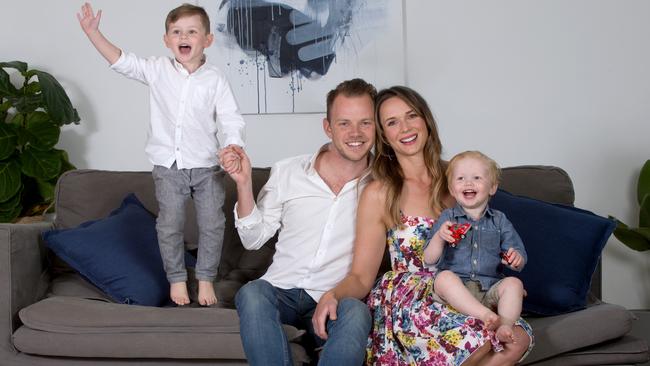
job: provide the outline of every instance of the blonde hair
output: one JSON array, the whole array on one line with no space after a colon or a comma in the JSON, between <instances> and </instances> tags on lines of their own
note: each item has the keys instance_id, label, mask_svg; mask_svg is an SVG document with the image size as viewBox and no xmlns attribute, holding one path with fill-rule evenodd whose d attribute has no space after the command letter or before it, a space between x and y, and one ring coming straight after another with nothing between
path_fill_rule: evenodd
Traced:
<instances>
[{"instance_id":1,"label":"blonde hair","mask_svg":"<svg viewBox=\"0 0 650 366\"><path fill-rule=\"evenodd\" d=\"M404 183L404 176L401 167L397 161L393 150L385 139L383 128L380 118L380 109L383 103L390 98L397 97L406 103L419 116L425 120L428 133L428 137L424 147L424 162L432 181L429 193L429 205L432 209L436 217L444 210L443 197L448 193L443 163L441 159L442 148L435 120L428 105L422 96L415 91L405 86L393 86L379 92L375 101L375 114L376 132L375 153L372 168L373 177L382 182L387 192L385 212L392 225L397 225L401 224L400 202Z\"/></svg>"},{"instance_id":2,"label":"blonde hair","mask_svg":"<svg viewBox=\"0 0 650 366\"><path fill-rule=\"evenodd\" d=\"M184 3L176 8L171 10L168 14L165 21L165 32L168 32L169 26L177 21L181 18L186 17L197 15L199 16L202 24L205 29L206 34L210 34L210 22L209 17L207 13L203 7L198 6L186 3Z\"/></svg>"},{"instance_id":3,"label":"blonde hair","mask_svg":"<svg viewBox=\"0 0 650 366\"><path fill-rule=\"evenodd\" d=\"M501 170L496 162L492 159L486 155L479 151L465 151L456 155L451 159L447 168L446 173L447 181L451 183L454 168L458 161L465 159L474 159L482 161L486 165L488 172L489 178L492 184L496 186L499 182L501 177Z\"/></svg>"}]
</instances>

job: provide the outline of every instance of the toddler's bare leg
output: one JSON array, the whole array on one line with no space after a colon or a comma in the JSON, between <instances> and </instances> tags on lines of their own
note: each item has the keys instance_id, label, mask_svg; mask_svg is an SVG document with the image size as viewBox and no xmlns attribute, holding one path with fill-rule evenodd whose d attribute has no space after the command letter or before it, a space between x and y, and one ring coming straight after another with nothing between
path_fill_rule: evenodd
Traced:
<instances>
[{"instance_id":1,"label":"toddler's bare leg","mask_svg":"<svg viewBox=\"0 0 650 366\"><path fill-rule=\"evenodd\" d=\"M465 286L458 276L450 271L446 270L437 274L434 283L434 289L435 293L461 313L481 319L484 323L486 328L492 330L496 327L499 319L498 315L488 308L479 302Z\"/></svg>"},{"instance_id":2,"label":"toddler's bare leg","mask_svg":"<svg viewBox=\"0 0 650 366\"><path fill-rule=\"evenodd\" d=\"M496 333L497 338L504 343L514 343L515 341L513 328L514 324L521 314L524 291L522 282L517 277L505 277L498 286L499 301L498 302L499 324Z\"/></svg>"},{"instance_id":3,"label":"toddler's bare leg","mask_svg":"<svg viewBox=\"0 0 650 366\"><path fill-rule=\"evenodd\" d=\"M178 305L186 305L190 303L186 282L175 282L170 284L170 297L172 301Z\"/></svg>"}]
</instances>

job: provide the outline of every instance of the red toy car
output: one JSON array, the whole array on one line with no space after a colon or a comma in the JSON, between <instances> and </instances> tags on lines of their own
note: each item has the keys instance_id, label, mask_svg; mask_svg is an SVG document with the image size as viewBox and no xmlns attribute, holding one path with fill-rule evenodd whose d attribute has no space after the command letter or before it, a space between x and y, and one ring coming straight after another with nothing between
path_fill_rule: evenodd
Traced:
<instances>
[{"instance_id":1,"label":"red toy car","mask_svg":"<svg viewBox=\"0 0 650 366\"><path fill-rule=\"evenodd\" d=\"M462 224L455 223L450 226L450 229L452 233L452 237L454 238L454 241L449 244L453 247L455 247L457 243L461 240L465 238L465 234L471 229L471 225L470 223L466 223Z\"/></svg>"},{"instance_id":2,"label":"red toy car","mask_svg":"<svg viewBox=\"0 0 650 366\"><path fill-rule=\"evenodd\" d=\"M510 264L511 260L510 256L505 251L500 253L500 257L504 260L509 264Z\"/></svg>"}]
</instances>

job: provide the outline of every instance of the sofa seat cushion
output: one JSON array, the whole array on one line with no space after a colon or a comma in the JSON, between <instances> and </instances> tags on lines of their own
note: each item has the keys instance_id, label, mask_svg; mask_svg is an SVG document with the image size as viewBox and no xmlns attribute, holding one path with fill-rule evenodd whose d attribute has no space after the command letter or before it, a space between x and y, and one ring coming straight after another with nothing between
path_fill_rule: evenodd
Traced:
<instances>
[{"instance_id":1,"label":"sofa seat cushion","mask_svg":"<svg viewBox=\"0 0 650 366\"><path fill-rule=\"evenodd\" d=\"M20 310L19 315L24 326L16 331L13 338L15 347L20 351L31 354L76 357L107 357L204 358L245 359L239 335L239 321L235 310L218 308L158 308L121 304L71 297L50 297Z\"/></svg>"},{"instance_id":2,"label":"sofa seat cushion","mask_svg":"<svg viewBox=\"0 0 650 366\"><path fill-rule=\"evenodd\" d=\"M60 296L47 298L23 309L18 313L23 324L13 335L14 346L20 351L28 354L69 357L158 358L230 359L241 360L245 358L239 335L239 323L236 311L232 309L214 308L158 308L112 303L81 298ZM285 325L285 330L290 340L297 340L304 332Z\"/></svg>"},{"instance_id":3,"label":"sofa seat cushion","mask_svg":"<svg viewBox=\"0 0 650 366\"><path fill-rule=\"evenodd\" d=\"M524 364L531 364L537 361L622 337L631 330L634 316L622 306L600 302L582 310L555 316L534 318L530 317L525 319L532 325L536 345L525 360Z\"/></svg>"},{"instance_id":4,"label":"sofa seat cushion","mask_svg":"<svg viewBox=\"0 0 650 366\"><path fill-rule=\"evenodd\" d=\"M588 347L572 352L566 353L550 359L543 360L529 364L524 362L524 365L539 366L573 366L596 365L630 365L645 364L650 358L648 355L648 346L646 342L635 337L629 336L625 336L620 338Z\"/></svg>"}]
</instances>

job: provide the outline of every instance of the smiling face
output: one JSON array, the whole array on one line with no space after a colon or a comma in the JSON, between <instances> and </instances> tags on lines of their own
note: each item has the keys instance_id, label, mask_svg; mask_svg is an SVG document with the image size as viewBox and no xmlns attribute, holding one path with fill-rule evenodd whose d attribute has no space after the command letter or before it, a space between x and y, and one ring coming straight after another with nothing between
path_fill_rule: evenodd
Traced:
<instances>
[{"instance_id":1,"label":"smiling face","mask_svg":"<svg viewBox=\"0 0 650 366\"><path fill-rule=\"evenodd\" d=\"M340 94L333 101L330 111L330 119L324 119L322 124L327 135L331 140L335 150L339 156L349 161L357 162L367 158L367 156L374 143L375 124L374 119L374 104L372 98L366 94L359 96L347 96Z\"/></svg>"},{"instance_id":2,"label":"smiling face","mask_svg":"<svg viewBox=\"0 0 650 366\"><path fill-rule=\"evenodd\" d=\"M449 189L451 194L462 207L466 209L477 210L482 212L487 205L490 196L496 193L497 184L486 162L476 157L463 157L456 160L452 160L450 167L451 173L449 177Z\"/></svg>"},{"instance_id":3,"label":"smiling face","mask_svg":"<svg viewBox=\"0 0 650 366\"><path fill-rule=\"evenodd\" d=\"M170 49L178 62L191 72L195 71L203 62L204 58L204 49L210 46L213 41L213 35L206 30L199 15L188 16L180 17L177 21L170 23L164 38L165 45Z\"/></svg>"},{"instance_id":4,"label":"smiling face","mask_svg":"<svg viewBox=\"0 0 650 366\"><path fill-rule=\"evenodd\" d=\"M410 106L405 101L398 97L392 97L383 102L379 110L380 123L383 130L383 135L386 141L392 148L396 155L412 155L417 153L421 153L427 141L429 135L425 119L421 116Z\"/></svg>"}]
</instances>

